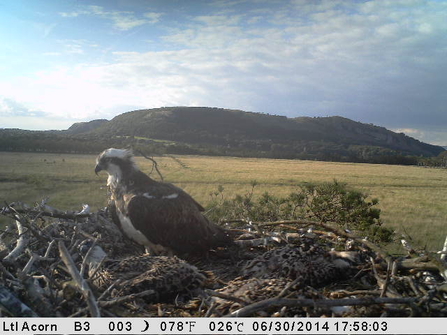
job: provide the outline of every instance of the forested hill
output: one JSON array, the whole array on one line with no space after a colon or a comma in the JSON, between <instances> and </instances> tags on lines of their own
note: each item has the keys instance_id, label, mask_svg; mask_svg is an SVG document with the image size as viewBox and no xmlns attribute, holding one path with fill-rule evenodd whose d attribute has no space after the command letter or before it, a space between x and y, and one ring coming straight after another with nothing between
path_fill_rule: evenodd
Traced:
<instances>
[{"instance_id":1,"label":"forested hill","mask_svg":"<svg viewBox=\"0 0 447 335\"><path fill-rule=\"evenodd\" d=\"M417 156L431 157L439 155L445 149L424 143L403 134L398 134L381 127L365 124L340 117L321 117L317 118L303 117L294 118L226 109L201 107L166 107L154 109L132 111L117 116L110 121L98 120L75 124L66 131L58 132L39 132L41 137L57 136L62 144L68 137L72 142L70 148L77 142L84 144L76 146L78 151L93 151L102 146L138 145L144 149L156 153L180 153L282 158L295 158L346 161L356 161L392 163L397 158L404 161ZM5 149L0 143L0 151ZM51 151L59 151L54 149L46 148Z\"/></svg>"},{"instance_id":2,"label":"forested hill","mask_svg":"<svg viewBox=\"0 0 447 335\"><path fill-rule=\"evenodd\" d=\"M280 156L292 156L298 154L304 154L317 155L321 153L326 155L351 152L356 156L373 151L379 154L381 149L389 154L391 150L408 155L437 156L444 148L423 143L403 134L398 134L381 127L357 122L341 117L325 117L317 118L303 117L293 118L225 109L197 107L175 107L133 111L119 115L109 122L103 124L93 132L109 137L115 135L165 140L198 145L210 145L217 146L226 151L257 151ZM373 147L368 150L364 146Z\"/></svg>"}]
</instances>

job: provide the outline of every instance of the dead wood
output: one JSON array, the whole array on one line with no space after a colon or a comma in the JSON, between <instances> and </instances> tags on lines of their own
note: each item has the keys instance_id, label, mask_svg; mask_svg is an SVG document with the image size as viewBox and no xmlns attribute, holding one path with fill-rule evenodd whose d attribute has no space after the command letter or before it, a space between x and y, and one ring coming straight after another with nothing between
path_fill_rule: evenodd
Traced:
<instances>
[{"instance_id":1,"label":"dead wood","mask_svg":"<svg viewBox=\"0 0 447 335\"><path fill-rule=\"evenodd\" d=\"M158 165L157 161L150 157L149 157L144 153L140 150L136 150L135 154L136 153L141 154L144 158L149 160L151 161L153 165L152 164L152 169L156 171L162 182L164 181L164 179L158 167ZM152 171L148 174L150 175L153 171Z\"/></svg>"},{"instance_id":2,"label":"dead wood","mask_svg":"<svg viewBox=\"0 0 447 335\"><path fill-rule=\"evenodd\" d=\"M0 285L0 309L6 312L9 316L20 317L38 317L39 315L17 298L16 295L3 285Z\"/></svg>"},{"instance_id":3,"label":"dead wood","mask_svg":"<svg viewBox=\"0 0 447 335\"><path fill-rule=\"evenodd\" d=\"M442 265L437 262L432 258L431 259L427 256L423 256L419 257L402 259L396 259L396 264L398 269L410 271L410 270L417 271L442 271Z\"/></svg>"},{"instance_id":4,"label":"dead wood","mask_svg":"<svg viewBox=\"0 0 447 335\"><path fill-rule=\"evenodd\" d=\"M81 211L65 211L59 210L47 205L43 202L34 206L36 207L31 207L25 204L20 202L11 204L4 207L0 210L0 214L6 215L15 213L20 214L27 214L28 216L36 218L41 217L45 217L58 218L63 219L70 220L89 217L92 214L88 213L84 213Z\"/></svg>"},{"instance_id":5,"label":"dead wood","mask_svg":"<svg viewBox=\"0 0 447 335\"><path fill-rule=\"evenodd\" d=\"M39 316L48 317L53 316L54 312L53 308L45 293L43 288L41 287L37 278L27 277L23 279L24 288L26 291L29 300L31 304L35 309Z\"/></svg>"},{"instance_id":6,"label":"dead wood","mask_svg":"<svg viewBox=\"0 0 447 335\"><path fill-rule=\"evenodd\" d=\"M219 292L212 290L206 290L206 294L207 293L211 296L218 297L222 299L233 301L241 304L245 305L249 304L249 302L243 299L230 295Z\"/></svg>"},{"instance_id":7,"label":"dead wood","mask_svg":"<svg viewBox=\"0 0 447 335\"><path fill-rule=\"evenodd\" d=\"M6 262L13 262L20 256L21 256L25 249L28 245L29 241L29 239L27 235L27 231L24 227L20 221L20 220L16 219L15 222L17 229L18 233L18 237L17 242L15 247L8 255L4 257L3 261Z\"/></svg>"},{"instance_id":8,"label":"dead wood","mask_svg":"<svg viewBox=\"0 0 447 335\"><path fill-rule=\"evenodd\" d=\"M100 317L100 313L99 308L96 302L94 295L85 279L81 275L76 267L76 265L73 260L63 242L59 241L58 245L61 258L64 263L67 267L70 274L71 275L80 291L86 300L92 317Z\"/></svg>"}]
</instances>

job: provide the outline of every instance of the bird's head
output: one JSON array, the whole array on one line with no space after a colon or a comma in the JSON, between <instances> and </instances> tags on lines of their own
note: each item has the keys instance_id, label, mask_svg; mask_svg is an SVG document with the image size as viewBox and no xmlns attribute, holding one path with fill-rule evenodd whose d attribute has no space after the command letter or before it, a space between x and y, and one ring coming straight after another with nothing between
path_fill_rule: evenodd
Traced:
<instances>
[{"instance_id":1,"label":"bird's head","mask_svg":"<svg viewBox=\"0 0 447 335\"><path fill-rule=\"evenodd\" d=\"M133 170L137 169L136 165L133 159L133 155L130 150L122 149L109 148L102 152L97 158L96 162L95 173L97 174L101 171L105 171L111 176L117 177L122 176L123 172L129 172Z\"/></svg>"}]
</instances>

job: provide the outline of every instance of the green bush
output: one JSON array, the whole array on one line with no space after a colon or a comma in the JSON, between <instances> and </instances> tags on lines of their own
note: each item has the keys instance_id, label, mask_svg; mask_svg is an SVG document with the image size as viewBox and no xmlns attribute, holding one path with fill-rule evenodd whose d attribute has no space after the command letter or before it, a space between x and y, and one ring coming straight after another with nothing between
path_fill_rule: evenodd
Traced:
<instances>
[{"instance_id":1,"label":"green bush","mask_svg":"<svg viewBox=\"0 0 447 335\"><path fill-rule=\"evenodd\" d=\"M383 227L380 218L380 209L375 207L378 203L377 199L368 200L368 196L360 191L351 189L344 183L337 182L317 184L308 184L300 187L294 192L285 197L279 197L272 195L267 192L255 197L255 190L257 182L253 181L249 192L243 195L238 194L230 199L225 199L224 188L220 185L216 191L210 194L212 199L208 213L210 219L216 221L223 221L242 220L258 222L263 222L285 220L297 220L304 219L327 223L328 222L335 223L342 228L360 232L375 241L390 242L394 233L391 229Z\"/></svg>"}]
</instances>

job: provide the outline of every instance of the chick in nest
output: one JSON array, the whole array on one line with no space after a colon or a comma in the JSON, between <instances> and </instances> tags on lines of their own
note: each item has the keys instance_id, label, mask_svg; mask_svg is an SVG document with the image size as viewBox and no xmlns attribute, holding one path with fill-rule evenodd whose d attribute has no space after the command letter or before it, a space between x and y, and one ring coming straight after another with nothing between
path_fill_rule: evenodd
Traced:
<instances>
[{"instance_id":1,"label":"chick in nest","mask_svg":"<svg viewBox=\"0 0 447 335\"><path fill-rule=\"evenodd\" d=\"M152 302L165 301L176 298L180 294L187 294L194 295L200 293L202 287L206 286L211 279L209 274L200 271L194 266L176 257L158 256L152 256L147 254L119 259L108 259L106 254L100 246L84 243L80 248L81 254L84 254L85 261L88 266L88 271L89 279L100 292L109 289L112 297L122 296L139 293L152 290L153 294L149 293L143 298Z\"/></svg>"},{"instance_id":2,"label":"chick in nest","mask_svg":"<svg viewBox=\"0 0 447 335\"><path fill-rule=\"evenodd\" d=\"M328 251L324 247L314 244L302 244L300 245L288 245L284 247L270 250L248 262L245 266L242 271L243 276L247 278L287 278L298 281L302 285L308 285L314 287L320 287L332 282L338 281L346 278L353 268L353 264L356 260L356 252L346 252Z\"/></svg>"}]
</instances>

